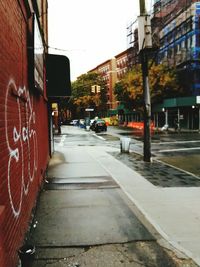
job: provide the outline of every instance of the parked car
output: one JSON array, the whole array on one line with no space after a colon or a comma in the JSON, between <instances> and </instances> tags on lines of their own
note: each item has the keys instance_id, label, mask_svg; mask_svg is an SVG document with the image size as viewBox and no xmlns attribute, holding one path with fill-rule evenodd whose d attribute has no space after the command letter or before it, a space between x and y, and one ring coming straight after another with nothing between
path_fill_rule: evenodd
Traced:
<instances>
[{"instance_id":1,"label":"parked car","mask_svg":"<svg viewBox=\"0 0 200 267\"><path fill-rule=\"evenodd\" d=\"M90 129L96 132L96 133L99 132L103 131L107 131L107 126L105 120L99 119L98 120L94 120L90 128L92 128Z\"/></svg>"},{"instance_id":2,"label":"parked car","mask_svg":"<svg viewBox=\"0 0 200 267\"><path fill-rule=\"evenodd\" d=\"M92 126L92 125L95 120L96 119L90 119L90 126Z\"/></svg>"},{"instance_id":3,"label":"parked car","mask_svg":"<svg viewBox=\"0 0 200 267\"><path fill-rule=\"evenodd\" d=\"M71 125L75 126L76 125L78 124L78 120L76 119L75 119L71 121L70 124Z\"/></svg>"},{"instance_id":4,"label":"parked car","mask_svg":"<svg viewBox=\"0 0 200 267\"><path fill-rule=\"evenodd\" d=\"M79 122L79 126L80 128L84 128L85 130L86 126L85 119L80 119Z\"/></svg>"}]
</instances>

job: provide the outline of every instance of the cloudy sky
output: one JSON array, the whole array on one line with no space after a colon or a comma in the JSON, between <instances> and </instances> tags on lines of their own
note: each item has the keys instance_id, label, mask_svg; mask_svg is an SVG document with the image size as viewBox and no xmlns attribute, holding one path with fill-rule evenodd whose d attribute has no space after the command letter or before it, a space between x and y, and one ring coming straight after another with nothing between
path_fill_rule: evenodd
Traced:
<instances>
[{"instance_id":1,"label":"cloudy sky","mask_svg":"<svg viewBox=\"0 0 200 267\"><path fill-rule=\"evenodd\" d=\"M120 53L128 48L127 35L127 26L136 19L139 14L139 0L58 0L48 0L49 24L49 39L50 53L66 55L70 59L71 75L71 80L73 81L80 75L94 68L98 65ZM151 0L146 0L146 5L148 11L150 7L153 1Z\"/></svg>"}]
</instances>

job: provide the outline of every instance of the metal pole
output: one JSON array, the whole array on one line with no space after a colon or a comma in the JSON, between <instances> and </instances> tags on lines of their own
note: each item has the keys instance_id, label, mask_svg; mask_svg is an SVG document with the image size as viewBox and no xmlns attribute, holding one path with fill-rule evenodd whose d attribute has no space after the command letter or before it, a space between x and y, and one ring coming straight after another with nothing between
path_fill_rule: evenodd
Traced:
<instances>
[{"instance_id":1,"label":"metal pole","mask_svg":"<svg viewBox=\"0 0 200 267\"><path fill-rule=\"evenodd\" d=\"M199 134L200 132L200 106L199 108Z\"/></svg>"},{"instance_id":2,"label":"metal pole","mask_svg":"<svg viewBox=\"0 0 200 267\"><path fill-rule=\"evenodd\" d=\"M191 118L192 116L191 123L191 128L193 131L194 125L194 113L192 108Z\"/></svg>"},{"instance_id":3,"label":"metal pole","mask_svg":"<svg viewBox=\"0 0 200 267\"><path fill-rule=\"evenodd\" d=\"M165 125L169 126L168 125L168 110L166 108L165 115Z\"/></svg>"},{"instance_id":4,"label":"metal pole","mask_svg":"<svg viewBox=\"0 0 200 267\"><path fill-rule=\"evenodd\" d=\"M149 87L148 72L148 57L145 49L144 48L141 52L142 73L143 75L143 85L144 105L144 137L143 160L147 162L150 162L151 160L151 135L150 130L151 116L151 112L150 93Z\"/></svg>"},{"instance_id":5,"label":"metal pole","mask_svg":"<svg viewBox=\"0 0 200 267\"><path fill-rule=\"evenodd\" d=\"M178 107L178 132L180 132L180 109Z\"/></svg>"},{"instance_id":6,"label":"metal pole","mask_svg":"<svg viewBox=\"0 0 200 267\"><path fill-rule=\"evenodd\" d=\"M146 30L147 24L146 26L147 20L147 14L145 4L145 0L139 0L140 6L140 23L139 30L141 34L139 34L139 46L141 58L142 71L143 79L143 85L144 107L144 143L143 154L144 152L143 159L144 161L149 162L151 161L151 135L150 131L151 115L151 111L150 92L149 88L148 71L148 49L151 45L152 44L151 40L151 36L149 36L149 31Z\"/></svg>"}]
</instances>

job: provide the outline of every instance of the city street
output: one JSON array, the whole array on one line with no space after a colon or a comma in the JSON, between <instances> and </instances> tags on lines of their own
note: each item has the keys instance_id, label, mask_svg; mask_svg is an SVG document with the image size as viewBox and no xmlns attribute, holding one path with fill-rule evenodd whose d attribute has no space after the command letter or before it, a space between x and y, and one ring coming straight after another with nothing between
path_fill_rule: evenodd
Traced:
<instances>
[{"instance_id":1,"label":"city street","mask_svg":"<svg viewBox=\"0 0 200 267\"><path fill-rule=\"evenodd\" d=\"M49 0L0 0L1 69L0 82L1 130L0 215L0 267L170 267L200 267L200 64L200 1L172 0L83 1Z\"/></svg>"},{"instance_id":2,"label":"city street","mask_svg":"<svg viewBox=\"0 0 200 267\"><path fill-rule=\"evenodd\" d=\"M108 132L99 134L72 126L63 126L61 135L54 135L54 144L55 152L50 162L47 175L46 182L40 196L34 218L33 226L29 236L29 242L36 246L36 252L33 267L53 266L58 267L76 267L80 266L105 267L119 267L124 266L129 267L196 267L195 263L184 254L176 249L161 236L129 197L125 194L120 185L120 181L113 179L113 175L119 174L126 186L137 190L140 196L148 190L154 190L155 186L149 184L135 173L131 174L130 169L125 167L129 159L125 158L129 155L120 153L120 132L112 127L108 128ZM132 139L131 149L142 146L140 141ZM136 186L129 185L130 181L125 179L133 175ZM139 167L142 160L138 160ZM123 160L125 165L120 165ZM144 192L139 193L140 189Z\"/></svg>"}]
</instances>

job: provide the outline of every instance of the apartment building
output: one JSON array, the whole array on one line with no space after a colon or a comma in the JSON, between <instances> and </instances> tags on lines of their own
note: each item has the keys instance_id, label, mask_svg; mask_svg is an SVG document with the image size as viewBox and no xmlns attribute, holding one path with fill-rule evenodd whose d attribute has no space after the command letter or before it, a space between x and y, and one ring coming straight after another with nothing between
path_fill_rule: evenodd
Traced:
<instances>
[{"instance_id":1,"label":"apartment building","mask_svg":"<svg viewBox=\"0 0 200 267\"><path fill-rule=\"evenodd\" d=\"M115 56L116 62L116 66L117 76L118 80L122 79L127 72L128 70L128 51L126 50L122 52Z\"/></svg>"},{"instance_id":2,"label":"apartment building","mask_svg":"<svg viewBox=\"0 0 200 267\"><path fill-rule=\"evenodd\" d=\"M171 99L164 99L163 103L159 103L153 106L152 109L153 116L157 126L162 126L166 123L173 128L174 120L178 120L180 126L189 129L200 129L200 60L200 2L193 0L154 0L153 13L151 19L153 40L155 47L158 47L158 55L156 59L159 64L164 63L177 68L180 80L185 91L185 96ZM138 29L132 24L128 28L129 48L115 56L116 66L115 72L117 73L116 82L120 80L126 72L132 68L135 64L139 63L138 50ZM113 86L109 86L109 95L112 96L109 101L113 102ZM107 71L103 73L106 75L108 82L110 79ZM113 105L109 107L113 110Z\"/></svg>"},{"instance_id":3,"label":"apartment building","mask_svg":"<svg viewBox=\"0 0 200 267\"><path fill-rule=\"evenodd\" d=\"M114 87L117 81L117 70L116 59L114 58L112 58L100 64L93 69L88 72L95 72L100 74L103 80L106 84L107 92L107 109L115 109L117 105L114 94Z\"/></svg>"},{"instance_id":4,"label":"apartment building","mask_svg":"<svg viewBox=\"0 0 200 267\"><path fill-rule=\"evenodd\" d=\"M159 111L159 108L165 112L165 124L173 126L173 120L178 120L180 126L185 128L194 129L200 129L199 117L200 117L199 105L200 105L199 99L200 91L200 38L200 2L194 1L177 1L157 1L156 4L155 16L160 16L164 23L159 32L159 40L160 44L158 56L158 62L161 63L167 64L176 68L178 72L180 82L183 88L185 93L184 97L180 97L172 99L168 99L164 100L162 105L156 105L152 108L154 112ZM158 9L162 4L165 9Z\"/></svg>"},{"instance_id":5,"label":"apartment building","mask_svg":"<svg viewBox=\"0 0 200 267\"><path fill-rule=\"evenodd\" d=\"M190 0L155 0L154 2L153 11L154 15L152 16L155 18L161 18L162 24L160 25L161 27L166 24L172 19L180 12L184 9L189 5L190 5L192 1Z\"/></svg>"}]
</instances>

